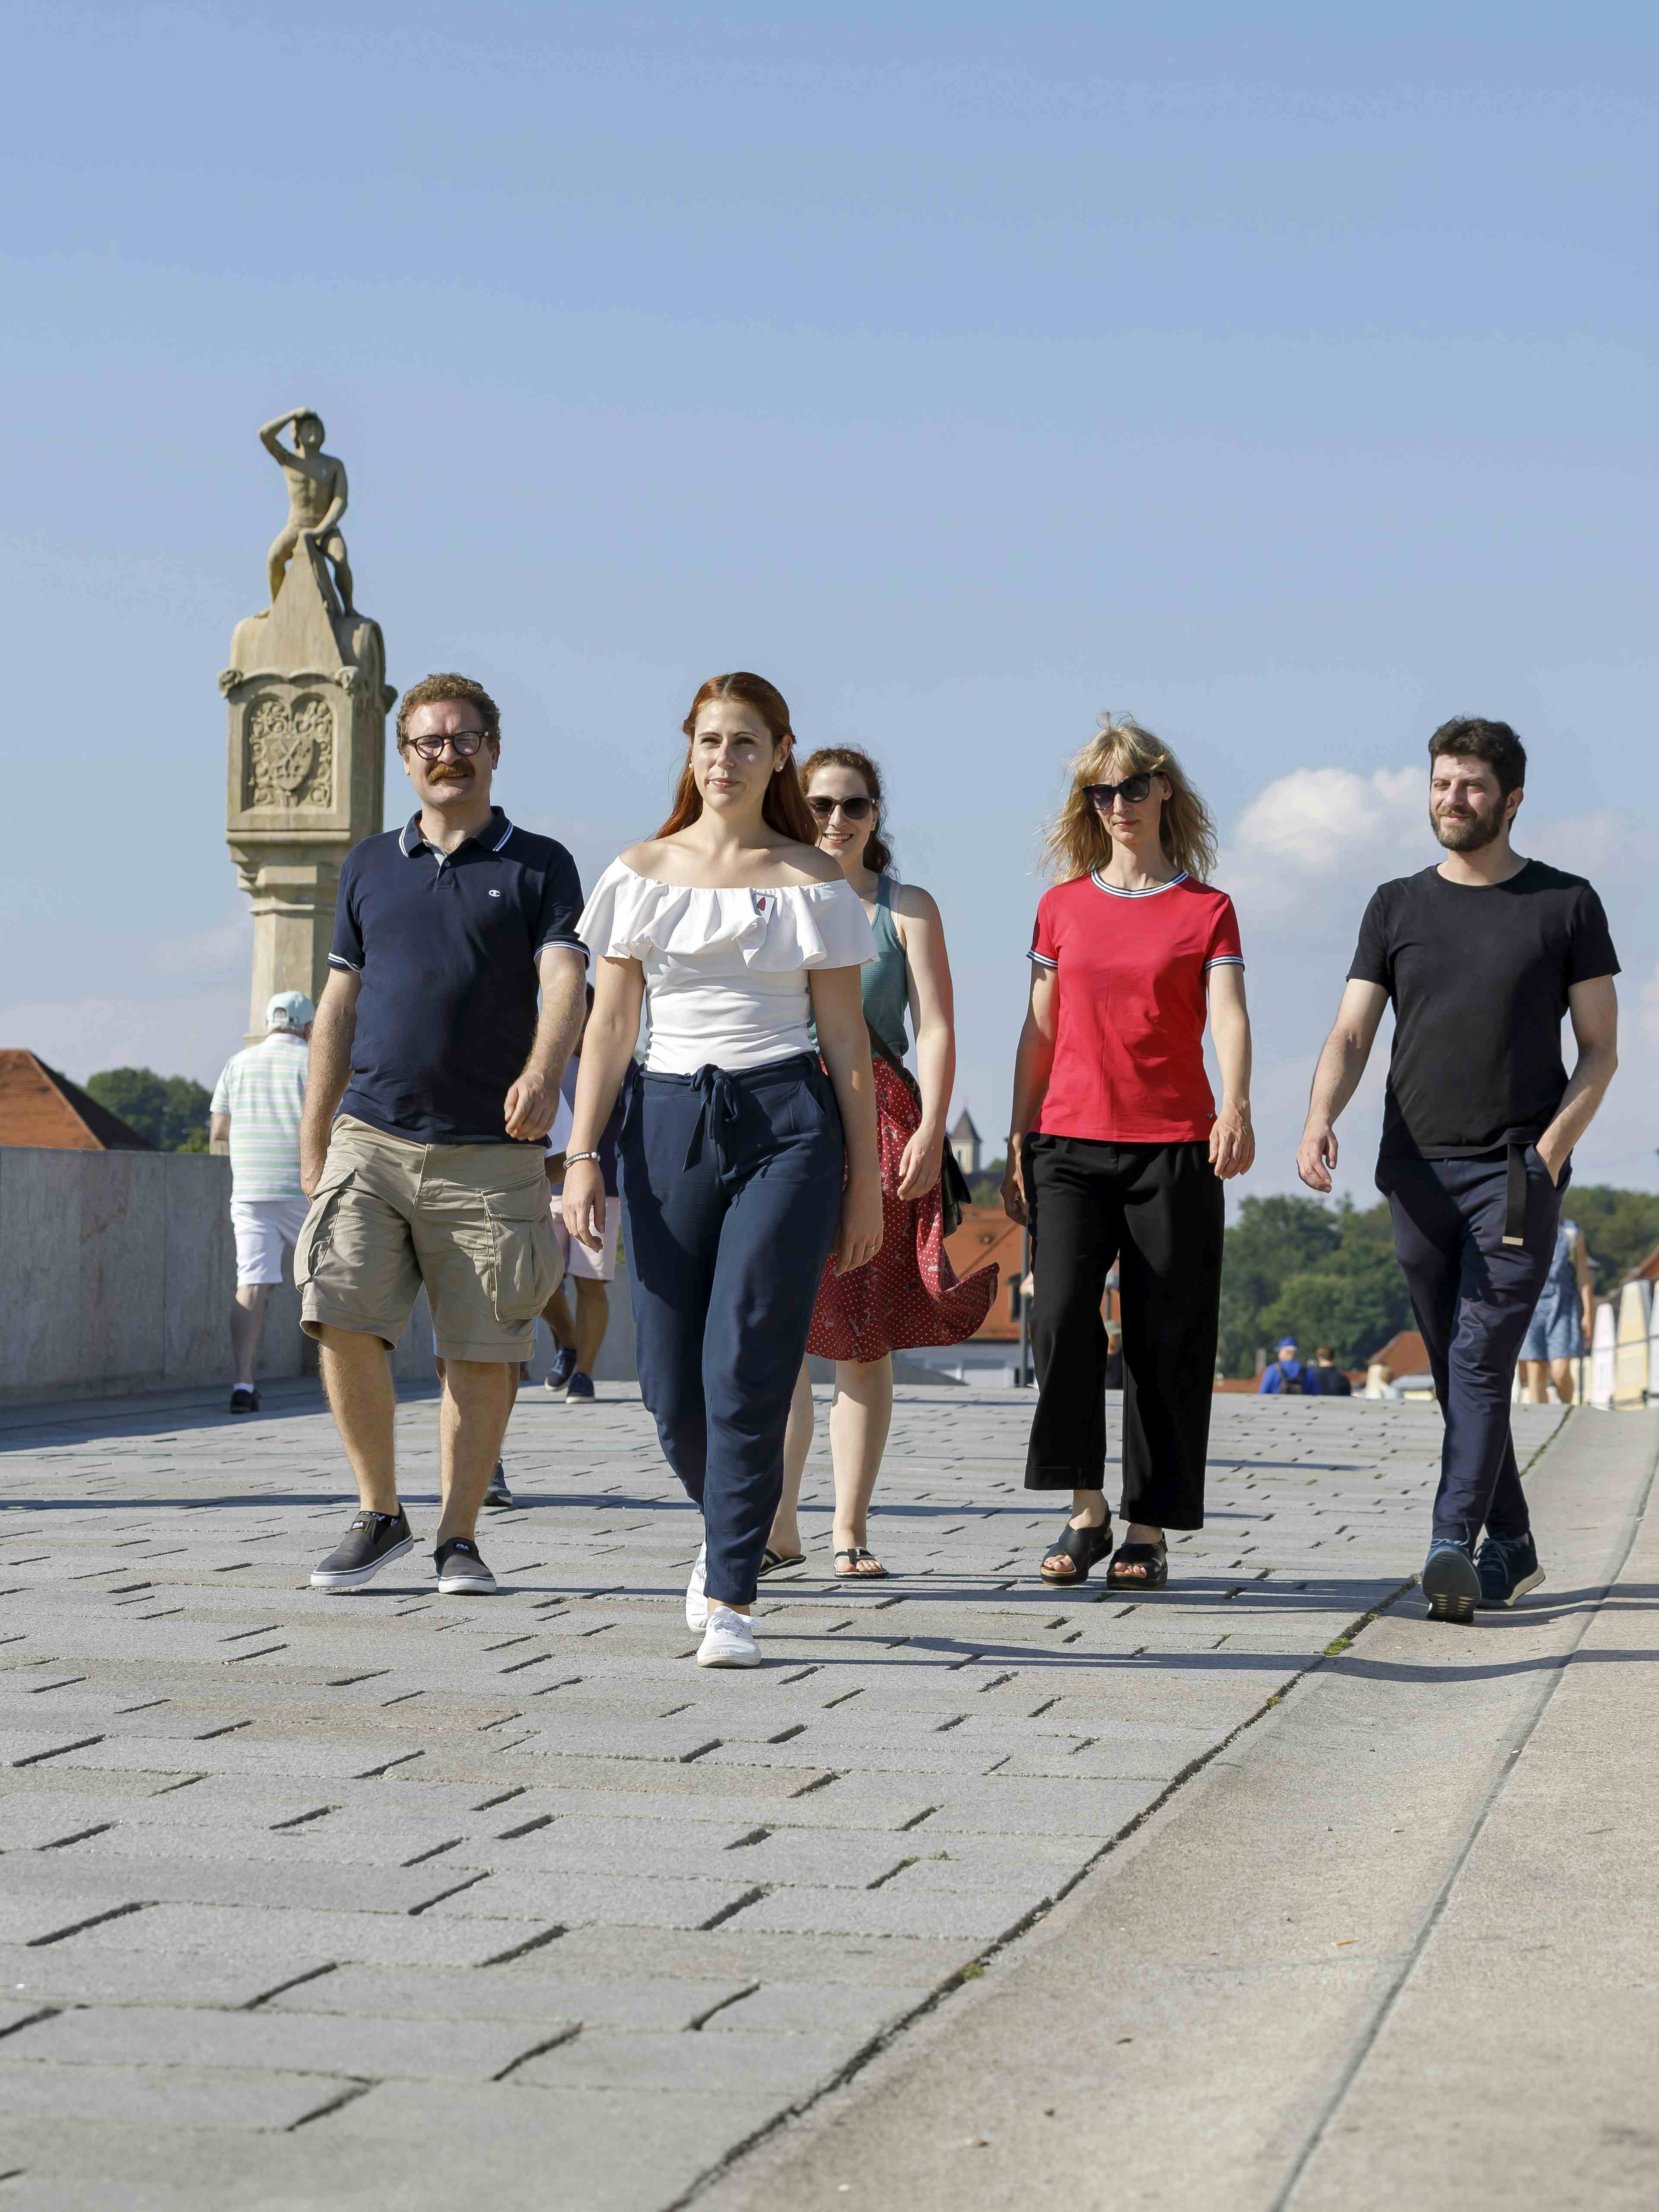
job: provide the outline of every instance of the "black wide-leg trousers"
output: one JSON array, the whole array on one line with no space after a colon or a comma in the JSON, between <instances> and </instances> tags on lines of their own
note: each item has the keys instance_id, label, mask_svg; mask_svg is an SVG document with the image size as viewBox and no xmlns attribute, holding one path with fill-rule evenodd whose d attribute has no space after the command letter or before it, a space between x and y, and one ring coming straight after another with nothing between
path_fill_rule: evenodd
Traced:
<instances>
[{"instance_id":1,"label":"black wide-leg trousers","mask_svg":"<svg viewBox=\"0 0 1659 2212\"><path fill-rule=\"evenodd\" d=\"M1025 1487L1043 1490L1103 1489L1107 1445L1104 1401L1105 1330L1101 1310L1108 1272L1118 1261L1124 1369L1121 1519L1164 1528L1195 1529L1203 1526L1206 1463L1215 1370L1224 1225L1224 1193L1204 1142L1123 1144L1040 1134L1027 1138L1022 1157L1033 1240L1032 1345L1040 1391L1028 1450Z\"/></svg>"}]
</instances>

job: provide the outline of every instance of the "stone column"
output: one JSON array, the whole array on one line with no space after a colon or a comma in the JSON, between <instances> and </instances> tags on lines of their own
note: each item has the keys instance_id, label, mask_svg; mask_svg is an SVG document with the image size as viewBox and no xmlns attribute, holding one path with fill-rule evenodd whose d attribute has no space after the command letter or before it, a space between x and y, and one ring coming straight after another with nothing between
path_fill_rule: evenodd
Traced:
<instances>
[{"instance_id":1,"label":"stone column","mask_svg":"<svg viewBox=\"0 0 1659 2212\"><path fill-rule=\"evenodd\" d=\"M325 557L312 538L300 538L270 611L238 623L229 665L218 678L228 708L228 842L242 887L252 897L255 929L248 1042L264 1038L265 1003L278 990L300 989L316 1001L325 981L340 866L351 846L382 827L386 714L398 695L385 681L384 646L378 623L343 609Z\"/></svg>"}]
</instances>

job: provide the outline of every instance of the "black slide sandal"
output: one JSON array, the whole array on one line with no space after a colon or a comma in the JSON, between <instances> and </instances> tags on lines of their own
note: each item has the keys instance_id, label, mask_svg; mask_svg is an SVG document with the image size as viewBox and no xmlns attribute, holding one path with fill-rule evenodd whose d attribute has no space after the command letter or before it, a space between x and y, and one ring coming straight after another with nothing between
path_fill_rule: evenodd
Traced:
<instances>
[{"instance_id":1,"label":"black slide sandal","mask_svg":"<svg viewBox=\"0 0 1659 2212\"><path fill-rule=\"evenodd\" d=\"M1163 1589L1168 1583L1167 1546L1162 1539L1155 1545L1125 1543L1117 1551L1108 1568L1107 1586L1115 1592L1136 1594ZM1147 1571L1142 1576L1121 1574L1120 1570L1123 1565L1144 1565Z\"/></svg>"},{"instance_id":2,"label":"black slide sandal","mask_svg":"<svg viewBox=\"0 0 1659 2212\"><path fill-rule=\"evenodd\" d=\"M1044 1559L1060 1553L1074 1562L1074 1572L1053 1574L1044 1566L1040 1569L1041 1580L1051 1587L1069 1587L1086 1582L1091 1567L1111 1550L1112 1527L1109 1515L1098 1525L1077 1528L1068 1522L1058 1540L1045 1550Z\"/></svg>"}]
</instances>

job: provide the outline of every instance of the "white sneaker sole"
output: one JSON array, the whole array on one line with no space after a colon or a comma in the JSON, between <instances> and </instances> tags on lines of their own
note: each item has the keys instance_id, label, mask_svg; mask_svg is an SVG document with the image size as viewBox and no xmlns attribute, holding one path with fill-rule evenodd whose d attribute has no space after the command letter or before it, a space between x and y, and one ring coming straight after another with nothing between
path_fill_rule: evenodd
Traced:
<instances>
[{"instance_id":1,"label":"white sneaker sole","mask_svg":"<svg viewBox=\"0 0 1659 2212\"><path fill-rule=\"evenodd\" d=\"M408 1554L414 1549L415 1540L412 1534L382 1553L376 1559L362 1568L341 1571L316 1570L310 1577L310 1586L323 1590L343 1590L360 1587L369 1582L388 1564Z\"/></svg>"},{"instance_id":2,"label":"white sneaker sole","mask_svg":"<svg viewBox=\"0 0 1659 2212\"><path fill-rule=\"evenodd\" d=\"M440 1577L435 1587L439 1594L483 1596L492 1596L499 1594L499 1585L493 1576L487 1580L472 1577Z\"/></svg>"},{"instance_id":3,"label":"white sneaker sole","mask_svg":"<svg viewBox=\"0 0 1659 2212\"><path fill-rule=\"evenodd\" d=\"M753 1668L760 1664L760 1655L757 1646L752 1644L743 1645L722 1641L713 1648L707 1640L696 1656L700 1667L731 1668Z\"/></svg>"},{"instance_id":4,"label":"white sneaker sole","mask_svg":"<svg viewBox=\"0 0 1659 2212\"><path fill-rule=\"evenodd\" d=\"M1516 1583L1507 1597L1501 1601L1505 1607L1513 1607L1517 1601L1543 1583L1546 1579L1545 1571L1540 1567Z\"/></svg>"}]
</instances>

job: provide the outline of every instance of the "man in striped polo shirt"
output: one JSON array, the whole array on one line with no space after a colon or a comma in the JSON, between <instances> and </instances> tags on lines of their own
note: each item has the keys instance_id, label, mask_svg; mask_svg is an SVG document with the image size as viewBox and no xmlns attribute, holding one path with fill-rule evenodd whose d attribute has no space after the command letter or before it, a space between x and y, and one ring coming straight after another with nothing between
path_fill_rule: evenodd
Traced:
<instances>
[{"instance_id":1,"label":"man in striped polo shirt","mask_svg":"<svg viewBox=\"0 0 1659 2212\"><path fill-rule=\"evenodd\" d=\"M309 1206L300 1181L300 1139L314 1006L303 993L276 993L266 1006L267 1036L262 1043L237 1052L222 1072L210 1105L210 1138L216 1144L228 1139L233 1178L231 1215L237 1255L237 1287L229 1320L234 1382L229 1402L232 1413L257 1413L261 1401L254 1383L254 1362L269 1290L281 1281L283 1247L294 1248Z\"/></svg>"}]
</instances>

